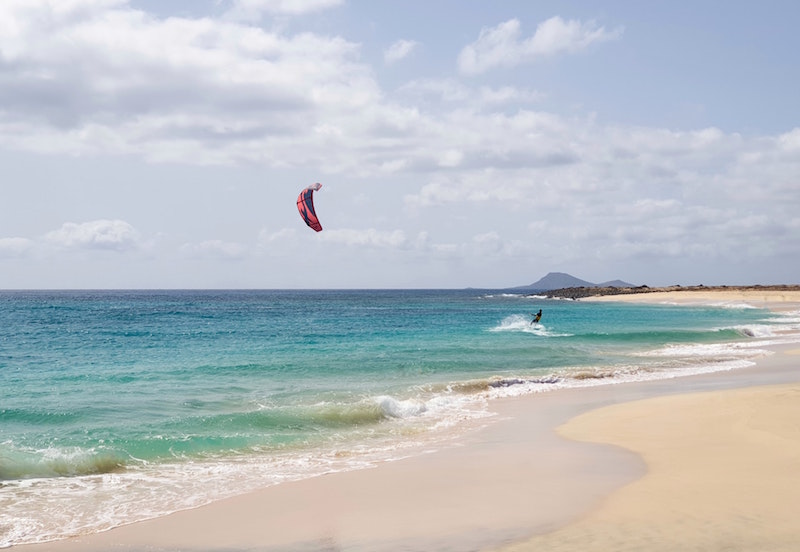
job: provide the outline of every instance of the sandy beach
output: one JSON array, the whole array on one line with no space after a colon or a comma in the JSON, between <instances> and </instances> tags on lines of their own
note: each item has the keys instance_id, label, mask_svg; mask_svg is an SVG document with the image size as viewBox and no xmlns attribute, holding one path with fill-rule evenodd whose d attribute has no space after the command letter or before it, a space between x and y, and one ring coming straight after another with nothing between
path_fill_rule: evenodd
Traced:
<instances>
[{"instance_id":1,"label":"sandy beach","mask_svg":"<svg viewBox=\"0 0 800 552\"><path fill-rule=\"evenodd\" d=\"M597 509L577 522L559 530L504 549L508 552L533 550L572 551L644 550L651 551L696 550L710 551L797 550L800 545L800 533L795 514L800 495L800 429L797 423L800 400L800 383L729 391L665 397L612 406L578 417L559 429L559 433L570 438L613 443L641 455L647 466L647 475L613 494Z\"/></svg>"},{"instance_id":2,"label":"sandy beach","mask_svg":"<svg viewBox=\"0 0 800 552\"><path fill-rule=\"evenodd\" d=\"M624 302L684 304L732 304L741 303L760 308L768 308L774 310L795 310L800 303L800 291L794 290L786 290L780 291L766 290L760 291L731 289L729 290L688 291L656 291L645 293L595 296L581 299L582 301L603 302Z\"/></svg>"},{"instance_id":3,"label":"sandy beach","mask_svg":"<svg viewBox=\"0 0 800 552\"><path fill-rule=\"evenodd\" d=\"M495 550L512 551L797 550L800 546L800 529L794 517L800 489L800 346L772 346L773 354L761 358L755 367L699 376L562 391L499 401L491 407L498 415L450 444L373 468L283 484L172 515L63 541L14 547L23 552L129 550L387 551L392 550L447 551ZM670 295L644 294L600 299L655 302L742 302L779 309L800 310L800 297L738 294L685 295L680 291Z\"/></svg>"}]
</instances>

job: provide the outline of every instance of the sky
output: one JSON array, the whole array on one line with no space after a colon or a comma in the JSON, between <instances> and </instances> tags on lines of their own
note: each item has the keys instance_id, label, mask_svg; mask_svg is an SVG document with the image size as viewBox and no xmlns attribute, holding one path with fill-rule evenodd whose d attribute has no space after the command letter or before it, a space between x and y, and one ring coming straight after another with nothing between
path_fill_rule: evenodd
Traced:
<instances>
[{"instance_id":1,"label":"sky","mask_svg":"<svg viewBox=\"0 0 800 552\"><path fill-rule=\"evenodd\" d=\"M577 0L1 0L0 19L0 289L243 288L502 288L529 284L555 270L597 283L619 278L636 285L727 285L800 283L800 43L800 2ZM317 233L304 225L294 204L302 188L322 182L314 201L324 231Z\"/></svg>"}]
</instances>

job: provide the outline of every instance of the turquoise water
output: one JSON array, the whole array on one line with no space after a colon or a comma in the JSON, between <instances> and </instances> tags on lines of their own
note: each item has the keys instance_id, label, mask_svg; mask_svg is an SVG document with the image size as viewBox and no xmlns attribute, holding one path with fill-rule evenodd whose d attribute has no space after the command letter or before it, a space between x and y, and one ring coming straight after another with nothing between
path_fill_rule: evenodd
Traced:
<instances>
[{"instance_id":1,"label":"turquoise water","mask_svg":"<svg viewBox=\"0 0 800 552\"><path fill-rule=\"evenodd\" d=\"M198 505L263 486L339 470L355 469L408 453L413 446L453 436L469 421L490 416L492 398L738 368L750 365L766 341L775 341L800 328L798 314L779 315L741 305L685 306L574 302L479 291L116 291L0 292L0 546L43 541L94 531ZM531 324L531 312L544 311L541 323Z\"/></svg>"}]
</instances>

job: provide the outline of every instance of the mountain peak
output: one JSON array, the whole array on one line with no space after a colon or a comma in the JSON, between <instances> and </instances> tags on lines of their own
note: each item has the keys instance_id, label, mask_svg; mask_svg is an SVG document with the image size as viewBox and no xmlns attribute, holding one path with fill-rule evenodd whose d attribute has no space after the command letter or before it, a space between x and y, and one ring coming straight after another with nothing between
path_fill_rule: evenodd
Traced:
<instances>
[{"instance_id":1,"label":"mountain peak","mask_svg":"<svg viewBox=\"0 0 800 552\"><path fill-rule=\"evenodd\" d=\"M569 274L561 272L551 272L537 281L529 285L512 288L513 290L524 291L546 291L565 288L576 287L635 287L621 280L615 280L601 284L594 283L577 278Z\"/></svg>"}]
</instances>

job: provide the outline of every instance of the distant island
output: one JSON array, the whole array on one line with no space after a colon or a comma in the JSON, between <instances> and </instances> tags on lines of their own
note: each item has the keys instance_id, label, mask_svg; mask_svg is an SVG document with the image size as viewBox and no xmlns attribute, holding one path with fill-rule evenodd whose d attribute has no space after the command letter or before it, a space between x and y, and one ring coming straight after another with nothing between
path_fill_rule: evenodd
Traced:
<instances>
[{"instance_id":1,"label":"distant island","mask_svg":"<svg viewBox=\"0 0 800 552\"><path fill-rule=\"evenodd\" d=\"M572 288L634 288L634 285L620 280L615 280L597 284L580 279L568 274L560 272L550 272L545 276L532 284L510 288L506 291L531 293Z\"/></svg>"}]
</instances>

